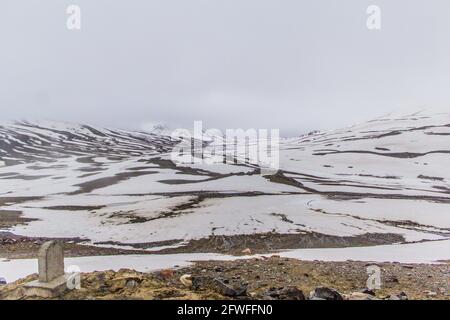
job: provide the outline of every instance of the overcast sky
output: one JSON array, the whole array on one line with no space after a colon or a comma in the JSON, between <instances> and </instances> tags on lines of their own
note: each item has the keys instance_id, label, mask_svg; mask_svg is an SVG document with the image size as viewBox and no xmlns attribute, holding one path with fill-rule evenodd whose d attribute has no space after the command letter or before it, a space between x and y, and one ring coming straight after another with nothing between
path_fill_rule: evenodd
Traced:
<instances>
[{"instance_id":1,"label":"overcast sky","mask_svg":"<svg viewBox=\"0 0 450 320\"><path fill-rule=\"evenodd\" d=\"M2 120L29 119L50 119L126 128L140 128L147 123L162 121L178 127L192 127L194 120L203 120L206 127L233 128L281 128L284 134L296 134L315 129L335 128L366 120L399 109L407 111L421 108L450 109L450 1L442 0L197 0L1 0L0 6L0 108ZM380 6L382 13L382 30L369 31L366 26L366 8L372 4ZM81 31L69 31L66 26L66 9L71 3L81 7Z\"/></svg>"}]
</instances>

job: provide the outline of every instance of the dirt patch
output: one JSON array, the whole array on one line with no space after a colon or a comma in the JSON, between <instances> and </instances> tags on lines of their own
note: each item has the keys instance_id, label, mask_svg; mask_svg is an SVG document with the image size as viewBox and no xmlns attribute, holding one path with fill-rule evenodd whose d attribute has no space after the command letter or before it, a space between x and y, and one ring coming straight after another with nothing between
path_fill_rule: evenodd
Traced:
<instances>
[{"instance_id":1,"label":"dirt patch","mask_svg":"<svg viewBox=\"0 0 450 320\"><path fill-rule=\"evenodd\" d=\"M139 249L151 249L156 247L172 245L179 245L172 248L167 248L151 252L157 254L196 253L220 253L229 255L242 256L244 250L248 249L255 254L265 254L282 250L306 248L337 248L357 246L368 246L399 243L404 242L404 238L400 235L394 234L366 234L350 237L342 237L310 232L302 232L304 233L290 234L265 233L242 235L233 235L229 236L219 235L213 235L207 238L198 239L186 241L182 239L158 242L127 244L116 242L103 242L97 244L112 244L121 246L126 245Z\"/></svg>"},{"instance_id":2,"label":"dirt patch","mask_svg":"<svg viewBox=\"0 0 450 320\"><path fill-rule=\"evenodd\" d=\"M159 173L156 171L138 171L136 172L127 172L119 173L113 176L109 177L101 178L76 185L74 186L79 187L79 190L69 193L69 195L75 195L85 193L89 193L93 191L98 189L103 188L114 185L122 181L127 180L131 178L146 175Z\"/></svg>"},{"instance_id":3,"label":"dirt patch","mask_svg":"<svg viewBox=\"0 0 450 320\"><path fill-rule=\"evenodd\" d=\"M422 179L434 181L444 181L444 178L438 177L434 177L422 175L420 175L416 178L421 179Z\"/></svg>"},{"instance_id":4,"label":"dirt patch","mask_svg":"<svg viewBox=\"0 0 450 320\"><path fill-rule=\"evenodd\" d=\"M338 150L318 150L312 155L323 156L334 154L368 154L382 156L397 158L402 159L408 159L422 157L431 154L449 154L450 150L438 150L421 153L405 152L388 152L384 153L362 150L342 150L344 151Z\"/></svg>"},{"instance_id":5,"label":"dirt patch","mask_svg":"<svg viewBox=\"0 0 450 320\"><path fill-rule=\"evenodd\" d=\"M10 228L17 225L25 224L32 221L34 221L37 219L24 218L20 216L22 216L22 212L20 211L8 210L0 210L0 229L5 229Z\"/></svg>"},{"instance_id":6,"label":"dirt patch","mask_svg":"<svg viewBox=\"0 0 450 320\"><path fill-rule=\"evenodd\" d=\"M266 253L275 252L280 250L306 248L337 248L359 246L369 246L395 243L405 241L401 235L391 234L367 234L350 237L341 237L309 232L294 234L265 233L263 234L235 235L229 236L215 235L202 239L189 241L186 245L174 248L170 248L158 251L158 253L178 253L187 252L191 253L202 252L210 252L237 255L243 255L243 250L250 249L252 253Z\"/></svg>"},{"instance_id":7,"label":"dirt patch","mask_svg":"<svg viewBox=\"0 0 450 320\"><path fill-rule=\"evenodd\" d=\"M68 205L64 206L53 206L43 207L42 209L54 210L69 211L88 211L99 210L106 207L107 206L101 205L103 206L83 206L71 205Z\"/></svg>"},{"instance_id":8,"label":"dirt patch","mask_svg":"<svg viewBox=\"0 0 450 320\"><path fill-rule=\"evenodd\" d=\"M51 240L59 240L63 245L66 257L94 256L103 255L143 254L147 254L147 251L139 250L129 250L114 248L107 248L90 245L81 244L86 241L85 239L75 238L59 239L27 237L15 235L8 232L0 232L0 258L11 259L22 259L37 258L37 254L41 245L45 242Z\"/></svg>"},{"instance_id":9,"label":"dirt patch","mask_svg":"<svg viewBox=\"0 0 450 320\"><path fill-rule=\"evenodd\" d=\"M0 206L5 206L23 203L25 202L39 200L41 200L45 197L0 197Z\"/></svg>"}]
</instances>

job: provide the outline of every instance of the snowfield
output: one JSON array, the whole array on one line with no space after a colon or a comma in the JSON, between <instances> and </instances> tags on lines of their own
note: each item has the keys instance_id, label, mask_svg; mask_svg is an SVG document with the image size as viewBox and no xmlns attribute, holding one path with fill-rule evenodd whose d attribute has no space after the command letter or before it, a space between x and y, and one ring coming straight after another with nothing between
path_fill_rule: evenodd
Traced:
<instances>
[{"instance_id":1,"label":"snowfield","mask_svg":"<svg viewBox=\"0 0 450 320\"><path fill-rule=\"evenodd\" d=\"M158 133L131 132L57 123L22 123L0 126L0 165L0 216L5 210L21 212L23 217L34 220L0 230L31 237L82 238L86 244L103 245L110 243L127 249L134 244L149 243L148 250L157 250L160 242L173 241L173 248L195 239L204 239L212 235L301 234L311 233L341 237L351 237L368 234L393 234L403 237L401 243L365 248L319 248L290 250L285 256L304 258L389 260L398 257L405 261L450 260L450 216L450 114L417 114L405 116L388 116L343 129L284 139L280 143L280 171L275 175L261 175L257 167L245 163L204 165L195 164L178 166L171 161L170 151L178 141Z\"/></svg>"}]
</instances>

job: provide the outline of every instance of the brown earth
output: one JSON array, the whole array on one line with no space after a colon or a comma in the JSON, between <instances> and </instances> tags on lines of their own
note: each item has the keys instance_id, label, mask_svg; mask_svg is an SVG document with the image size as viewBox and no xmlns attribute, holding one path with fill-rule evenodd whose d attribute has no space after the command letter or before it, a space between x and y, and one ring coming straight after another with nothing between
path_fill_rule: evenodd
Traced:
<instances>
[{"instance_id":1,"label":"brown earth","mask_svg":"<svg viewBox=\"0 0 450 320\"><path fill-rule=\"evenodd\" d=\"M49 238L39 238L18 236L8 232L0 232L0 258L9 259L20 259L37 258L38 252L43 243L50 240L56 240ZM65 239L56 239L63 244L65 257L93 256L104 255L140 254L145 254L149 251L139 250L130 250L115 248L107 248L89 245L81 244L84 240L77 238L69 238Z\"/></svg>"}]
</instances>

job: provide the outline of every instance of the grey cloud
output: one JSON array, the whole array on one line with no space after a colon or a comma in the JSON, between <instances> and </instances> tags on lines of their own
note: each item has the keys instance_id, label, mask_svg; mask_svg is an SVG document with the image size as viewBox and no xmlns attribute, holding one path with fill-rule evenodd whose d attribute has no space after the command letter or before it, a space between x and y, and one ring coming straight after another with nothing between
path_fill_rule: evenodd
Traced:
<instances>
[{"instance_id":1,"label":"grey cloud","mask_svg":"<svg viewBox=\"0 0 450 320\"><path fill-rule=\"evenodd\" d=\"M406 111L424 107L437 109L448 108L450 75L450 43L448 39L450 28L450 3L445 0L405 0L389 1L341 0L304 1L294 0L77 0L65 1L7 0L0 3L0 108L2 120L27 118L87 122L98 125L137 128L148 122L160 121L190 128L195 120L204 120L205 126L222 128L249 127L280 128L284 134L296 134L314 129L334 128L365 120L400 108ZM382 30L373 32L366 29L366 8L372 3L382 8ZM82 12L82 31L66 30L66 7L70 4L80 5Z\"/></svg>"}]
</instances>

